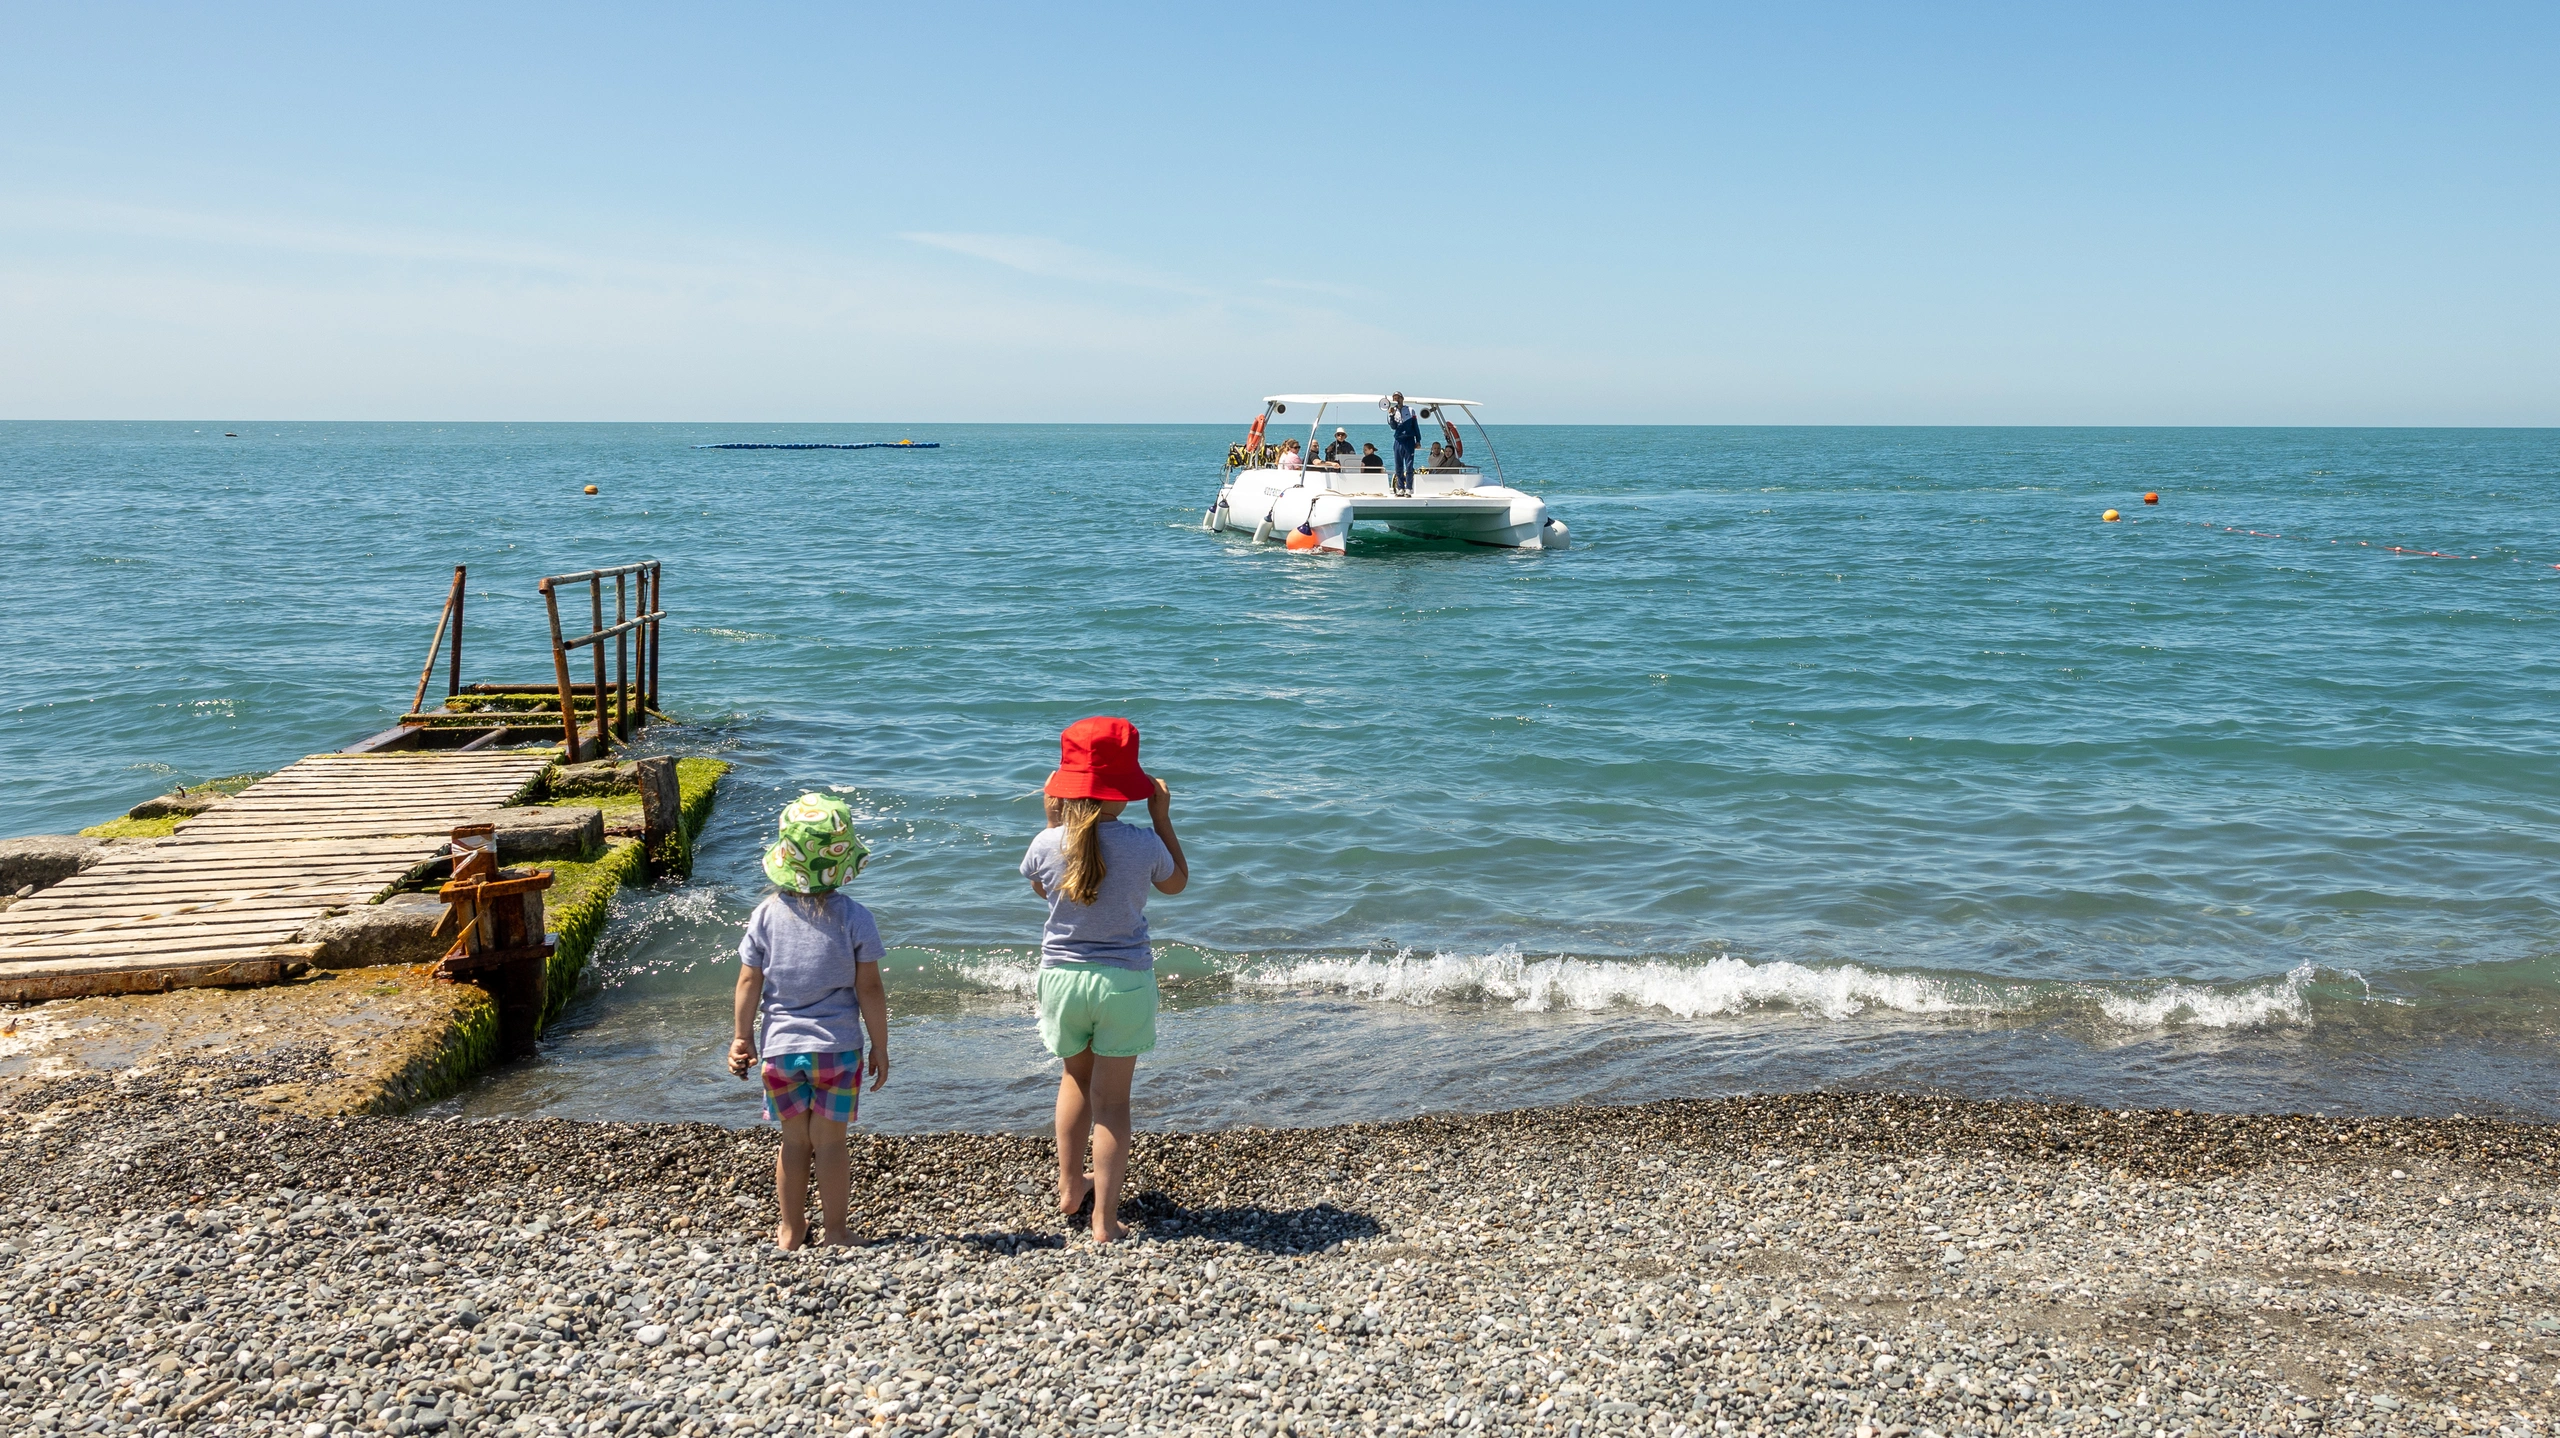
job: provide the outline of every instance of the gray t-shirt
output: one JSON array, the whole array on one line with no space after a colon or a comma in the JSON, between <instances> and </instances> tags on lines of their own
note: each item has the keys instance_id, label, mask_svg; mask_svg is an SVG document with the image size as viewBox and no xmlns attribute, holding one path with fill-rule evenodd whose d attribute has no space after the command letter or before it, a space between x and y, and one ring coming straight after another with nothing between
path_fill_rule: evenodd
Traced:
<instances>
[{"instance_id":1,"label":"gray t-shirt","mask_svg":"<svg viewBox=\"0 0 2560 1438\"><path fill-rule=\"evenodd\" d=\"M1060 891L1066 868L1062 847L1064 827L1047 828L1033 839L1019 869L1024 876L1038 881L1048 896L1049 916L1044 928L1041 962L1043 967L1070 962L1089 962L1140 970L1153 968L1144 908L1151 885L1176 873L1172 854L1153 830L1115 821L1098 824L1105 874L1092 905L1075 904Z\"/></svg>"},{"instance_id":2,"label":"gray t-shirt","mask_svg":"<svg viewBox=\"0 0 2560 1438\"><path fill-rule=\"evenodd\" d=\"M769 1057L794 1053L852 1054L864 1049L864 1030L855 984L858 964L879 962L884 951L872 914L862 905L837 892L819 896L769 894L750 915L739 949L742 964L762 972L759 1055Z\"/></svg>"}]
</instances>

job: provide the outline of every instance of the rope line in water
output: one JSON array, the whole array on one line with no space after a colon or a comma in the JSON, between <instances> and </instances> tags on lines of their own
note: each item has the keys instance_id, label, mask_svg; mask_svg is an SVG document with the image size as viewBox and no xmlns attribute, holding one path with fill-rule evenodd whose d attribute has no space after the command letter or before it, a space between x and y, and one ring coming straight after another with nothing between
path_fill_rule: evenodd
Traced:
<instances>
[{"instance_id":1,"label":"rope line in water","mask_svg":"<svg viewBox=\"0 0 2560 1438\"><path fill-rule=\"evenodd\" d=\"M2494 562L2533 563L2521 557L2454 553L2408 546L2376 544L2370 541L2349 541L2333 538L2325 541L2328 545L2362 547L2410 558L2431 558L2461 560L2488 560ZM2186 521L2191 525L2222 533L2263 538L2288 540L2296 543L2319 544L2325 542L2318 538L2216 524L2209 521ZM2560 563L2548 566L2560 570Z\"/></svg>"},{"instance_id":2,"label":"rope line in water","mask_svg":"<svg viewBox=\"0 0 2560 1438\"><path fill-rule=\"evenodd\" d=\"M918 442L901 440L893 442L829 443L759 443L739 442L697 445L692 447L699 450L859 450L877 448L923 449L939 449L939 442Z\"/></svg>"}]
</instances>

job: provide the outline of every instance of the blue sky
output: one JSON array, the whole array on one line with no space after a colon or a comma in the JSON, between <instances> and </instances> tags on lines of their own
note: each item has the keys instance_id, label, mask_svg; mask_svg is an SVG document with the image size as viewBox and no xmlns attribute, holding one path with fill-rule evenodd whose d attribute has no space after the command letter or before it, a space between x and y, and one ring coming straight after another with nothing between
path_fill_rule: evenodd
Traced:
<instances>
[{"instance_id":1,"label":"blue sky","mask_svg":"<svg viewBox=\"0 0 2560 1438\"><path fill-rule=\"evenodd\" d=\"M1473 395L1509 421L1729 423L2560 424L2560 6L1961 6L1765 4L1741 6L938 7L8 6L0 79L0 418L1240 421L1264 392L1384 388Z\"/></svg>"}]
</instances>

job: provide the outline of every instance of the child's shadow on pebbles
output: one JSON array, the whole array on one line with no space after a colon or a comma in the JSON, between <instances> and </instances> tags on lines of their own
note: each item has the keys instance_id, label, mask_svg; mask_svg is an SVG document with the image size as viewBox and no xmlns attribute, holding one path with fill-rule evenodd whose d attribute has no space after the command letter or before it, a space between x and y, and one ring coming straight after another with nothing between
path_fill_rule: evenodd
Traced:
<instances>
[{"instance_id":1,"label":"child's shadow on pebbles","mask_svg":"<svg viewBox=\"0 0 2560 1438\"><path fill-rule=\"evenodd\" d=\"M1324 1201L1306 1208L1280 1209L1254 1205L1197 1209L1184 1206L1162 1191L1147 1191L1124 1201L1121 1214L1134 1240L1196 1238L1279 1254L1307 1254L1325 1251L1350 1241L1373 1237L1386 1230L1369 1215ZM1029 1231L980 1232L950 1236L955 1242L1006 1253L1062 1247L1084 1231L1087 1219L1061 1217L1056 1227Z\"/></svg>"},{"instance_id":2,"label":"child's shadow on pebbles","mask_svg":"<svg viewBox=\"0 0 2560 1438\"><path fill-rule=\"evenodd\" d=\"M1194 1209L1159 1191L1142 1192L1124 1206L1124 1216L1134 1231L1158 1238L1201 1238L1274 1253L1303 1254L1325 1251L1351 1241L1374 1237L1384 1232L1384 1226L1368 1214L1323 1201L1305 1208L1279 1209L1255 1205Z\"/></svg>"}]
</instances>

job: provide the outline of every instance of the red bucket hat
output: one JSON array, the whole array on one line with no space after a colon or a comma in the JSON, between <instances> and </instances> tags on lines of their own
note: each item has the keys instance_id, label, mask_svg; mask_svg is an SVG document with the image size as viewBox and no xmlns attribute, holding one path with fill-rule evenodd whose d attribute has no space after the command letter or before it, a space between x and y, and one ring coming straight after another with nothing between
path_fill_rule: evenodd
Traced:
<instances>
[{"instance_id":1,"label":"red bucket hat","mask_svg":"<svg viewBox=\"0 0 2560 1438\"><path fill-rule=\"evenodd\" d=\"M1138 764L1139 731L1124 718L1097 716L1078 721L1062 732L1060 766L1044 787L1044 794L1052 798L1097 800L1109 802L1145 802L1153 797L1154 783Z\"/></svg>"}]
</instances>

